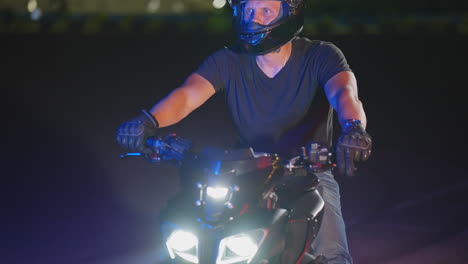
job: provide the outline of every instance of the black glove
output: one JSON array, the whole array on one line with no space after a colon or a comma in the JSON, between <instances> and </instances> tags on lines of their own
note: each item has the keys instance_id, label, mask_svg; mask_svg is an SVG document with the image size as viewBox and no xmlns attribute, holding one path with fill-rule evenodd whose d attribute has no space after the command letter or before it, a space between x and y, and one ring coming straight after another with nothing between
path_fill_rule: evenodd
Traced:
<instances>
[{"instance_id":1,"label":"black glove","mask_svg":"<svg viewBox=\"0 0 468 264\"><path fill-rule=\"evenodd\" d=\"M342 135L338 138L336 153L336 160L339 173L348 176L354 176L356 169L355 161L356 162L366 161L369 157L371 153L372 144L372 140L370 136L364 129L360 121L358 120L347 120L344 126Z\"/></svg>"},{"instance_id":2,"label":"black glove","mask_svg":"<svg viewBox=\"0 0 468 264\"><path fill-rule=\"evenodd\" d=\"M146 142L148 138L154 136L159 126L158 122L151 114L144 110L143 109L141 114L135 118L129 121L123 122L119 127L117 131L116 140L120 146L128 151L133 152L139 152L146 155L151 154L151 149L147 147Z\"/></svg>"}]
</instances>

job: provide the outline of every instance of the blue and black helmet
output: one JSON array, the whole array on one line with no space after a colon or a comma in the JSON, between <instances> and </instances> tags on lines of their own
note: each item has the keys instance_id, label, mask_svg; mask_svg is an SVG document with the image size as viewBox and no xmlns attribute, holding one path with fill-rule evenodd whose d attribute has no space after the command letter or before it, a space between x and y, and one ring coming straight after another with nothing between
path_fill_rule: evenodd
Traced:
<instances>
[{"instance_id":1,"label":"blue and black helmet","mask_svg":"<svg viewBox=\"0 0 468 264\"><path fill-rule=\"evenodd\" d=\"M277 1L281 2L279 15L271 22L267 25L252 22L250 18L246 7L249 0L227 0L233 10L233 24L235 32L242 47L250 54L259 55L265 54L275 50L293 39L302 31L304 23L303 10L304 4L304 0L250 0L251 1Z\"/></svg>"}]
</instances>

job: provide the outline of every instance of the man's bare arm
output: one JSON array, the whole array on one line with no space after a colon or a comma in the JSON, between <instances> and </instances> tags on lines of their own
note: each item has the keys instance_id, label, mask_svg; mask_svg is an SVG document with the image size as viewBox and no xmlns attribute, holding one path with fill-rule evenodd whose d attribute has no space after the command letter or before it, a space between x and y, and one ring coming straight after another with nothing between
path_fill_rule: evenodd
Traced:
<instances>
[{"instance_id":1,"label":"man's bare arm","mask_svg":"<svg viewBox=\"0 0 468 264\"><path fill-rule=\"evenodd\" d=\"M361 121L363 128L366 128L367 120L362 103L358 96L357 82L353 73L349 71L343 71L332 77L325 85L325 92L330 103L337 112L339 122L343 127L345 120L352 119L357 119Z\"/></svg>"},{"instance_id":2,"label":"man's bare arm","mask_svg":"<svg viewBox=\"0 0 468 264\"><path fill-rule=\"evenodd\" d=\"M156 119L159 123L159 127L166 127L177 123L208 100L211 96L215 94L215 89L210 82L198 74L194 73L189 76L182 86L179 87L174 90L166 97L153 106L150 112Z\"/></svg>"}]
</instances>

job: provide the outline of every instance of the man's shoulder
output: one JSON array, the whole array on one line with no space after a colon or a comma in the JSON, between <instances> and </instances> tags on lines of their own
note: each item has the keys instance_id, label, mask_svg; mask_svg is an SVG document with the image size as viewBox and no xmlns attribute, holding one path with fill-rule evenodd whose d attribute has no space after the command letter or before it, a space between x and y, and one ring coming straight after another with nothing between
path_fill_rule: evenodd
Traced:
<instances>
[{"instance_id":1,"label":"man's shoulder","mask_svg":"<svg viewBox=\"0 0 468 264\"><path fill-rule=\"evenodd\" d=\"M294 45L296 50L295 52L301 57L306 58L312 60L319 57L328 56L332 54L342 54L341 50L333 43L329 41L321 40L313 40L303 37L295 39Z\"/></svg>"},{"instance_id":2,"label":"man's shoulder","mask_svg":"<svg viewBox=\"0 0 468 264\"><path fill-rule=\"evenodd\" d=\"M224 58L228 59L232 59L239 56L241 53L242 52L234 47L225 46L217 50L210 54L210 57L216 57L214 58L224 59Z\"/></svg>"},{"instance_id":3,"label":"man's shoulder","mask_svg":"<svg viewBox=\"0 0 468 264\"><path fill-rule=\"evenodd\" d=\"M310 39L306 37L298 37L294 39L294 45L303 50L308 51L316 48L329 47L335 47L335 46L332 42L328 41L320 40Z\"/></svg>"}]
</instances>

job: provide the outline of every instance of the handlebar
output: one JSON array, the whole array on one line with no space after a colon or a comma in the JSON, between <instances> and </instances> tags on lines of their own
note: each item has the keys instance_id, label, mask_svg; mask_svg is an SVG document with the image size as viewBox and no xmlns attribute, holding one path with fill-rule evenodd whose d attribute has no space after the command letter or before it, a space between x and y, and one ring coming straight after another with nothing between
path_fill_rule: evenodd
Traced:
<instances>
[{"instance_id":1,"label":"handlebar","mask_svg":"<svg viewBox=\"0 0 468 264\"><path fill-rule=\"evenodd\" d=\"M157 137L152 137L147 140L146 144L149 149L151 153L149 156L151 161L155 161L172 160L181 161L186 153L191 147L191 141L179 137L174 133L172 133L163 138ZM144 156L144 154L139 152L135 152L131 153L127 153L120 156L122 158L129 156Z\"/></svg>"},{"instance_id":2,"label":"handlebar","mask_svg":"<svg viewBox=\"0 0 468 264\"><path fill-rule=\"evenodd\" d=\"M192 145L191 141L177 136L175 133L169 133L165 138L157 137L152 137L147 140L147 146L150 150L151 153L149 157L152 162L167 161L182 161L185 155L190 149ZM311 143L306 147L302 147L300 155L284 161L283 166L290 171L299 168L303 168L305 164L314 171L318 171L331 169L336 166L331 161L332 153L327 148L315 143ZM127 153L120 156L122 158L129 156L143 156L147 157L149 156L136 152L134 153Z\"/></svg>"}]
</instances>

